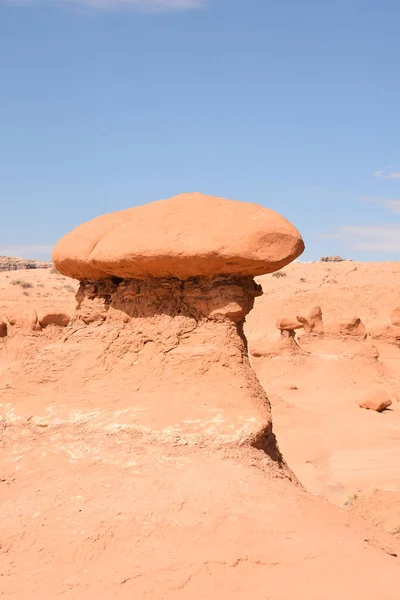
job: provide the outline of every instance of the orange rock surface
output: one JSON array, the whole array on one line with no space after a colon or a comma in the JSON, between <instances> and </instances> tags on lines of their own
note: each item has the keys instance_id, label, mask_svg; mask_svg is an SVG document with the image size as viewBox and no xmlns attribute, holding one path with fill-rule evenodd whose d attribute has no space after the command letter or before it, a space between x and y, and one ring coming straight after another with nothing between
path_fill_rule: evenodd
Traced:
<instances>
[{"instance_id":1,"label":"orange rock surface","mask_svg":"<svg viewBox=\"0 0 400 600\"><path fill-rule=\"evenodd\" d=\"M291 262L303 252L304 244L300 234L286 219L269 209L253 204L192 193L180 195L119 212L101 216L78 227L60 240L53 251L53 261L58 270L63 274L76 279L98 279L112 276L141 279L152 277L164 278L173 277L183 280L193 277L223 275L252 276L275 271Z\"/></svg>"},{"instance_id":2,"label":"orange rock surface","mask_svg":"<svg viewBox=\"0 0 400 600\"><path fill-rule=\"evenodd\" d=\"M381 412L387 409L392 405L392 401L389 394L384 390L377 390L370 392L363 397L359 404L360 407L369 410L373 410L377 412Z\"/></svg>"}]
</instances>

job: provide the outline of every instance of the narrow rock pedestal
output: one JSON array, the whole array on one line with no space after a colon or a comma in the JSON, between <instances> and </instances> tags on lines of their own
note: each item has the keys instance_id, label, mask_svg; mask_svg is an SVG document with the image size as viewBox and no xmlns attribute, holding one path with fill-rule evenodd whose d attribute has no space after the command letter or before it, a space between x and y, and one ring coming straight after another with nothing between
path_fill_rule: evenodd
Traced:
<instances>
[{"instance_id":1,"label":"narrow rock pedestal","mask_svg":"<svg viewBox=\"0 0 400 600\"><path fill-rule=\"evenodd\" d=\"M262 294L261 286L257 285L251 277L192 278L186 281L176 279L124 280L113 278L96 281L82 281L77 295L78 305L69 335L73 340L77 334L82 338L113 338L105 353L105 361L114 365L114 375L123 369L122 388L131 387L136 391L132 396L132 406L141 408L138 418L140 426L158 438L173 440L180 444L248 444L264 449L275 459L280 459L273 434L269 402L249 362L243 327L245 317L253 306L255 297Z\"/></svg>"}]
</instances>

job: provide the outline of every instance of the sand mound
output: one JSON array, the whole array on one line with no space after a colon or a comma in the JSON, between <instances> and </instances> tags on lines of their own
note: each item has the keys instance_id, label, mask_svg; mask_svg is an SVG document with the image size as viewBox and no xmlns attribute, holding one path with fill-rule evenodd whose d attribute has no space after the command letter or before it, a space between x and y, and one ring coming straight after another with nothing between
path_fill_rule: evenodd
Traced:
<instances>
[{"instance_id":1,"label":"sand mound","mask_svg":"<svg viewBox=\"0 0 400 600\"><path fill-rule=\"evenodd\" d=\"M383 529L400 538L400 491L381 490L375 489L370 492L362 494L356 494L349 499L346 506L353 514L366 518L375 525Z\"/></svg>"}]
</instances>

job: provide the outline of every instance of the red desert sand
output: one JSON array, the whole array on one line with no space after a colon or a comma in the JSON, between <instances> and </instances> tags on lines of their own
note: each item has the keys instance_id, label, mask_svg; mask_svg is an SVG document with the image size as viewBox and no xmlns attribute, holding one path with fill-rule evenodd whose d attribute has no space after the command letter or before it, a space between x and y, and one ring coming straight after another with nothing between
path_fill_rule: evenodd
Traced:
<instances>
[{"instance_id":1,"label":"red desert sand","mask_svg":"<svg viewBox=\"0 0 400 600\"><path fill-rule=\"evenodd\" d=\"M80 281L69 280L55 270L0 272L2 338L0 348L2 532L1 543L1 593L18 599L47 600L62 595L67 599L244 599L248 598L346 600L398 600L400 542L392 518L370 518L381 496L367 502L376 487L394 494L385 497L385 513L392 510L391 500L400 490L397 395L399 344L389 319L398 299L394 281L400 270L397 265L359 265L348 263L290 264L305 248L299 232L275 212L250 204L191 194L103 216L77 228L58 243L53 260L59 271ZM385 389L394 399L391 412L360 411L358 401L370 389ZM284 338L276 324L281 318L302 326ZM280 277L265 274L284 268Z\"/></svg>"}]
</instances>

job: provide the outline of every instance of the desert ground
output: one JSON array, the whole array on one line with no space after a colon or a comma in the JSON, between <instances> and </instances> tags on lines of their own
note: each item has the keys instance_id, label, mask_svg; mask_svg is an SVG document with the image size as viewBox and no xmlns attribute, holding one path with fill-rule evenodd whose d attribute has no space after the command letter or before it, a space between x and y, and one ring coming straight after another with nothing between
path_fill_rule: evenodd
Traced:
<instances>
[{"instance_id":1,"label":"desert ground","mask_svg":"<svg viewBox=\"0 0 400 600\"><path fill-rule=\"evenodd\" d=\"M31 269L0 273L0 315L7 324L7 334L0 342L0 497L3 526L0 541L0 595L21 600L133 598L161 599L234 598L353 600L397 599L400 580L400 329L391 324L391 313L400 303L398 289L399 263L344 263L293 263L278 273L256 278L264 290L244 323L251 364L264 391L243 367L237 342L226 339L226 331L167 331L159 318L152 317L151 332L143 323L141 348L131 348L120 325L105 326L93 317L88 326L37 326L40 314L74 314L79 283L61 275L54 269ZM315 305L321 307L325 333L315 334L298 330L295 339L284 337L276 327L278 319L308 314ZM265 429L269 441L244 445L235 434L256 438L254 424L265 417L262 410L244 402L250 392L254 395L266 393L271 405L273 429L280 449L276 451L269 425ZM368 391L386 390L393 401L388 411L363 410L358 404ZM154 346L153 328L162 339L162 352ZM365 328L347 326L357 316ZM196 370L188 376L188 355Z\"/></svg>"},{"instance_id":2,"label":"desert ground","mask_svg":"<svg viewBox=\"0 0 400 600\"><path fill-rule=\"evenodd\" d=\"M340 506L354 504L358 496L368 495L358 500L361 512L379 522L388 521L388 529L397 529L400 516L400 448L398 443L400 428L400 348L396 328L391 325L391 314L400 301L396 282L400 273L399 263L358 263L347 261L338 263L295 263L282 270L286 277L266 276L260 278L264 292L247 318L246 331L250 346L250 354L258 349L266 351L266 357L252 357L253 366L271 401L274 426L283 455L306 488ZM280 341L275 324L279 317L291 317L308 312L316 304L322 309L325 332L323 336L312 337L298 333L299 344L307 353L276 352L273 345ZM386 389L394 401L389 410L379 413L359 409L358 402L368 391ZM367 337L338 333L338 325L347 323L358 316L365 326ZM381 515L375 501L378 497L384 500Z\"/></svg>"}]
</instances>

